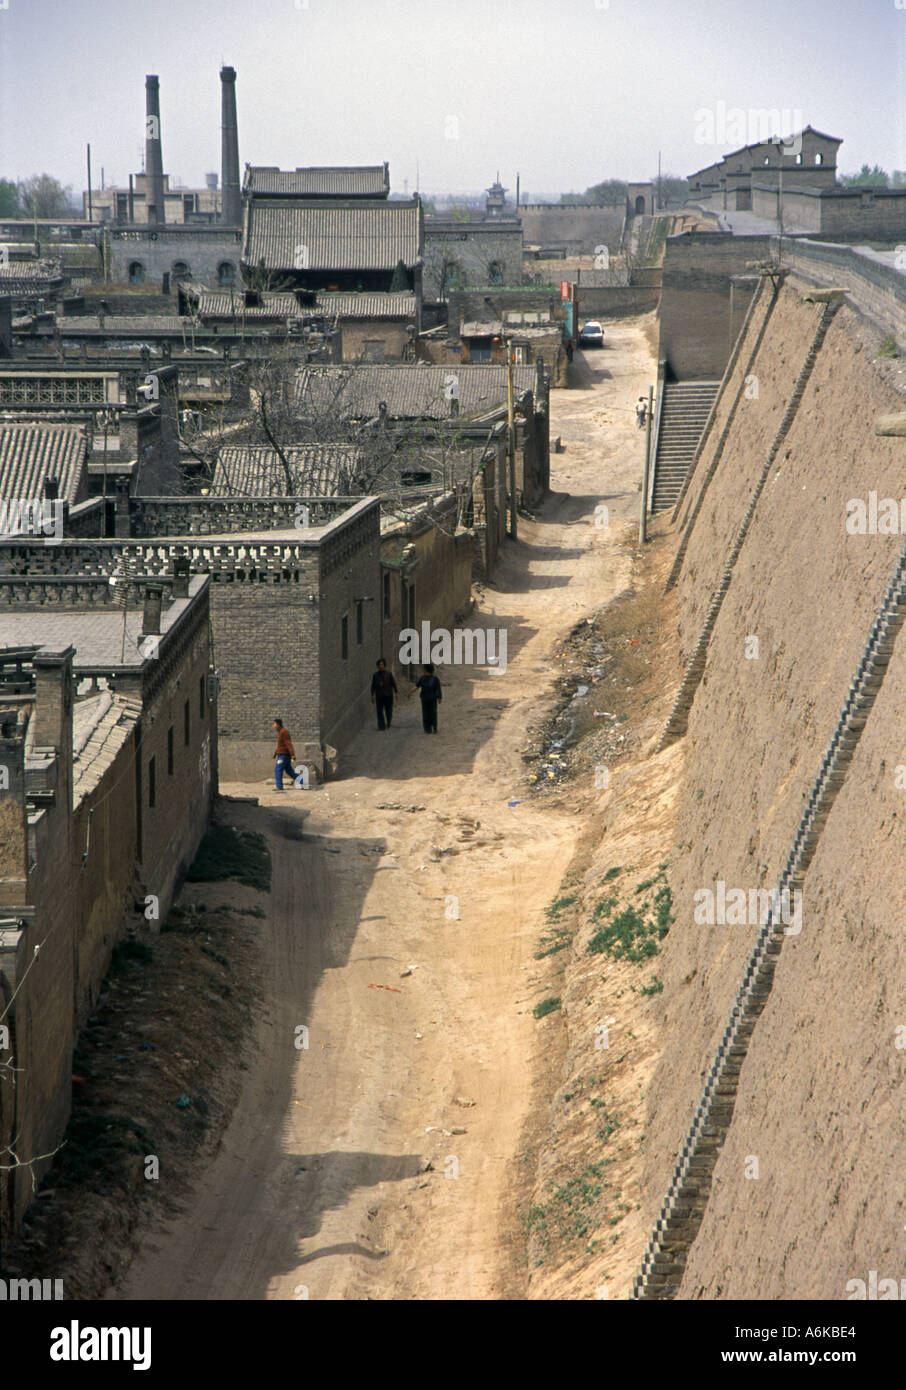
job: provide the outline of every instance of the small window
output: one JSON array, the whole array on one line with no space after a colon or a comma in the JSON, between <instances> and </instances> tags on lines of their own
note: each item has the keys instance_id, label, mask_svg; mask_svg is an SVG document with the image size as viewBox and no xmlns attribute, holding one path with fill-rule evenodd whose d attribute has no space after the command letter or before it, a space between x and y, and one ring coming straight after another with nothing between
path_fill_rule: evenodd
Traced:
<instances>
[{"instance_id":1,"label":"small window","mask_svg":"<svg viewBox=\"0 0 906 1390\"><path fill-rule=\"evenodd\" d=\"M191 738L190 715L190 703L187 699L184 703L184 744L187 748L190 744Z\"/></svg>"},{"instance_id":2,"label":"small window","mask_svg":"<svg viewBox=\"0 0 906 1390\"><path fill-rule=\"evenodd\" d=\"M385 619L390 617L391 607L390 609L391 599L391 584L389 572L385 572L383 576L383 615Z\"/></svg>"},{"instance_id":3,"label":"small window","mask_svg":"<svg viewBox=\"0 0 906 1390\"><path fill-rule=\"evenodd\" d=\"M199 678L199 718L203 721L205 717L206 691L206 680L204 675Z\"/></svg>"},{"instance_id":4,"label":"small window","mask_svg":"<svg viewBox=\"0 0 906 1390\"><path fill-rule=\"evenodd\" d=\"M148 803L150 809L156 807L156 757L152 756L149 761L148 768Z\"/></svg>"},{"instance_id":5,"label":"small window","mask_svg":"<svg viewBox=\"0 0 906 1390\"><path fill-rule=\"evenodd\" d=\"M363 642L364 630L363 632L364 625L363 621L364 613L364 604L360 599L356 604L356 637L357 645L361 646Z\"/></svg>"},{"instance_id":6,"label":"small window","mask_svg":"<svg viewBox=\"0 0 906 1390\"><path fill-rule=\"evenodd\" d=\"M504 272L502 264L499 261L495 260L490 262L488 269L488 283L491 285L498 285L503 283L504 279Z\"/></svg>"},{"instance_id":7,"label":"small window","mask_svg":"<svg viewBox=\"0 0 906 1390\"><path fill-rule=\"evenodd\" d=\"M819 152L814 155L814 163L816 166L823 165L824 159L823 153Z\"/></svg>"},{"instance_id":8,"label":"small window","mask_svg":"<svg viewBox=\"0 0 906 1390\"><path fill-rule=\"evenodd\" d=\"M217 272L218 284L222 288L235 285L236 273L235 265L230 262L221 262L218 266Z\"/></svg>"},{"instance_id":9,"label":"small window","mask_svg":"<svg viewBox=\"0 0 906 1390\"><path fill-rule=\"evenodd\" d=\"M803 159L801 152L795 156L795 163L798 165L802 165Z\"/></svg>"},{"instance_id":10,"label":"small window","mask_svg":"<svg viewBox=\"0 0 906 1390\"><path fill-rule=\"evenodd\" d=\"M185 262L180 260L174 262L172 268L172 279L178 282L189 279L191 275L190 266Z\"/></svg>"},{"instance_id":11,"label":"small window","mask_svg":"<svg viewBox=\"0 0 906 1390\"><path fill-rule=\"evenodd\" d=\"M168 728L167 741L167 755L168 775L173 775L174 769L174 729L172 725Z\"/></svg>"},{"instance_id":12,"label":"small window","mask_svg":"<svg viewBox=\"0 0 906 1390\"><path fill-rule=\"evenodd\" d=\"M129 266L128 272L129 284L140 284L145 282L145 268L142 262L136 261L132 261Z\"/></svg>"},{"instance_id":13,"label":"small window","mask_svg":"<svg viewBox=\"0 0 906 1390\"><path fill-rule=\"evenodd\" d=\"M345 661L348 657L348 615L343 615L341 622L341 658Z\"/></svg>"}]
</instances>

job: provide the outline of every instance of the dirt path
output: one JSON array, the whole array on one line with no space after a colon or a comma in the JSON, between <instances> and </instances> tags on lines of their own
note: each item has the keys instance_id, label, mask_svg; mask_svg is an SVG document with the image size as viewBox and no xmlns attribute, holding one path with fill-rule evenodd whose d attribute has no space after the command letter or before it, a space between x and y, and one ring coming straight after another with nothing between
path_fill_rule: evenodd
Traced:
<instances>
[{"instance_id":1,"label":"dirt path","mask_svg":"<svg viewBox=\"0 0 906 1390\"><path fill-rule=\"evenodd\" d=\"M523 1127L546 1098L533 1083L544 1067L532 1007L539 997L537 947L545 907L555 895L581 832L580 816L554 812L523 794L525 730L551 707L555 644L582 615L601 607L624 586L628 567L616 541L623 521L637 516L642 458L633 405L653 377L654 361L641 323L636 320L610 327L605 351L576 357L570 371L575 390L553 392L551 436L562 435L567 452L552 456L552 495L533 522L521 521L518 544L508 542L475 621L508 629L508 669L498 676L456 667L446 671L439 735L426 744L416 700L401 699L391 731L365 728L342 760L342 778L317 791L277 794L272 787L226 785L224 792L260 795L261 807L235 807L235 824L267 832L274 859L272 916L264 928L266 1011L249 1058L243 1093L216 1159L200 1178L191 1208L158 1230L140 1251L116 1296L128 1298L300 1298L490 1299L522 1295L512 1202L533 1176L518 1164ZM595 526L593 510L602 501L610 508L610 527ZM294 1046L297 1025L309 1028L307 1049Z\"/></svg>"}]
</instances>

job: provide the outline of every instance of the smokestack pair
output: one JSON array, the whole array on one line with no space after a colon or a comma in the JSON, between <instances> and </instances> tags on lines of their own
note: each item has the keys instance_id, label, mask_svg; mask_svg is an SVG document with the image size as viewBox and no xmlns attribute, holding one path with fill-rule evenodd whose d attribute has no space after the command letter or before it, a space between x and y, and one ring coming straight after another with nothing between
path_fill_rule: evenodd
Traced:
<instances>
[{"instance_id":1,"label":"smokestack pair","mask_svg":"<svg viewBox=\"0 0 906 1390\"><path fill-rule=\"evenodd\" d=\"M241 223L241 192L239 176L238 130L235 91L236 73L233 67L223 67L220 74L222 87L222 200L221 223L238 227ZM147 220L150 225L163 226L165 222L164 181L160 122L159 80L156 75L147 75L146 80L146 138Z\"/></svg>"}]
</instances>

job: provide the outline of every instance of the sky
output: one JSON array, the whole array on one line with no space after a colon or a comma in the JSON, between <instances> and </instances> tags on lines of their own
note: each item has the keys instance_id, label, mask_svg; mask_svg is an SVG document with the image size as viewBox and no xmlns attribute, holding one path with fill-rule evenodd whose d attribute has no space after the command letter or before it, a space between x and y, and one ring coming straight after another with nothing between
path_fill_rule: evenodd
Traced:
<instances>
[{"instance_id":1,"label":"sky","mask_svg":"<svg viewBox=\"0 0 906 1390\"><path fill-rule=\"evenodd\" d=\"M581 190L605 178L646 180L662 170L686 175L764 133L765 121L786 135L805 123L843 139L837 168L854 172L864 163L906 169L906 0L411 0L0 0L0 176L16 179L47 171L80 193L85 186L85 146L91 142L93 183L123 184L142 167L145 74L159 75L164 170L190 188L204 185L204 173L220 169L220 65L237 69L240 162L287 166L389 162L393 193L474 194L499 177L512 191L519 172L523 200Z\"/></svg>"}]
</instances>

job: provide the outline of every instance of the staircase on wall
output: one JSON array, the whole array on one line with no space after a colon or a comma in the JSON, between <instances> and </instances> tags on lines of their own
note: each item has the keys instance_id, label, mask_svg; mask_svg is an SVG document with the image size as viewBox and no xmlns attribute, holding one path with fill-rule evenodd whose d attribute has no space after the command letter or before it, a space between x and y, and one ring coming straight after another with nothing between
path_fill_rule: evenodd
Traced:
<instances>
[{"instance_id":1,"label":"staircase on wall","mask_svg":"<svg viewBox=\"0 0 906 1390\"><path fill-rule=\"evenodd\" d=\"M664 385L655 458L651 509L653 513L673 508L695 453L720 385L720 381L704 380L668 384Z\"/></svg>"}]
</instances>

